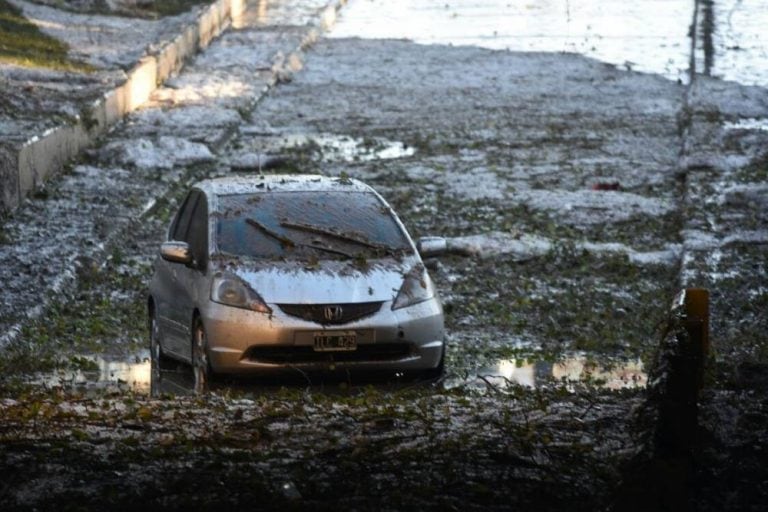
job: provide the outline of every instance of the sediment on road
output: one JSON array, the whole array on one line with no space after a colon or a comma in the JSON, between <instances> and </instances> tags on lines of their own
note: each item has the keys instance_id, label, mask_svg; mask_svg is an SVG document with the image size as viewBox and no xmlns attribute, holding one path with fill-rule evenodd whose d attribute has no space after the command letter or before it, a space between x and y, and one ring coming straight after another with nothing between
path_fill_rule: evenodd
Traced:
<instances>
[{"instance_id":1,"label":"sediment on road","mask_svg":"<svg viewBox=\"0 0 768 512\"><path fill-rule=\"evenodd\" d=\"M415 235L448 234L461 255L449 255L430 264L446 308L449 329L448 371L454 387L406 389L403 393L332 386L328 394L303 389L227 390L203 400L169 395L157 400L131 393L97 393L95 399L78 389L4 388L0 409L5 426L1 456L11 473L0 500L52 510L64 497L81 504L134 503L139 498L160 508L171 504L189 509L218 503L264 503L264 508L596 510L604 506L639 446L635 435L652 433L659 424L635 424L647 396L637 387L608 392L598 386L617 373L620 387L637 379L640 386L660 333L653 328L682 284L706 286L712 293L715 372L698 401L693 477L701 510L747 510L765 502L760 485L767 413L760 402L761 362L764 362L764 250L759 231L765 211L759 184L764 180L761 131L725 126L751 113L762 116L765 90L720 81L701 81L688 91L695 100L686 103L684 86L575 55L493 52L472 47L422 46L407 41L325 40L314 46L310 59L293 53L307 35L304 19L226 33L27 209L18 212L7 237L25 250L2 249L13 256L2 279L21 306L33 304L51 280L39 268L62 269L56 249L86 256L72 261L77 273L50 309L9 346L21 351L36 342L81 366L78 349L90 353L122 350L126 358L141 354L144 283L164 227L185 182L193 177L237 170L257 173L266 147L299 163L300 170L336 175L342 171L376 186ZM575 370L587 381L573 385L557 380ZM283 82L252 110L253 101L277 80ZM614 371L602 368L617 359L638 357ZM674 348L676 330L662 337L666 349ZM127 219L142 213L141 229ZM250 48L249 59L239 60L242 48Z\"/></svg>"}]
</instances>

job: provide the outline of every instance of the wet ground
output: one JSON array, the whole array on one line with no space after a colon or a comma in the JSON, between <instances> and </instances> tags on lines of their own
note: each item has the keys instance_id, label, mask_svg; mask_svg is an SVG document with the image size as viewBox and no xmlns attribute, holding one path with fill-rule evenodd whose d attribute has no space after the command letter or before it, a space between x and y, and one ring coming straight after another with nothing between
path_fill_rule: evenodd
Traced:
<instances>
[{"instance_id":1,"label":"wet ground","mask_svg":"<svg viewBox=\"0 0 768 512\"><path fill-rule=\"evenodd\" d=\"M62 503L114 504L137 498L159 507L203 507L258 499L265 507L506 510L522 507L593 510L611 504L625 464L638 451L643 431L636 421L646 376L672 298L681 286L706 286L712 293L713 362L703 402L692 507L707 510L759 510L766 497L766 336L766 138L760 119L768 118L766 89L698 77L689 85L573 54L503 51L479 47L359 38L368 27L354 0L333 35L307 50L300 72L288 56L300 41L304 28L267 10L215 44L59 181L3 225L4 256L25 259L29 275L40 267L75 269L32 322L15 315L16 334L7 337L0 365L5 375L21 377L21 370L59 369L32 379L3 379L1 459L9 474L0 493L0 502L13 507L54 508ZM394 377L383 383L351 376L271 383L222 383L208 398L185 397L194 383L183 366L166 371L156 400L150 397L143 311L146 281L158 242L187 182L203 176L257 169L265 154L289 161L282 170L352 175L374 186L394 206L413 236L446 235L453 253L428 263L446 307L449 349L445 380L436 383ZM53 249L75 243L90 247L71 267ZM395 28L412 19L396 2L386 14ZM33 304L35 289L19 281L18 295ZM276 72L281 83L253 106Z\"/></svg>"},{"instance_id":2,"label":"wet ground","mask_svg":"<svg viewBox=\"0 0 768 512\"><path fill-rule=\"evenodd\" d=\"M338 38L351 37L408 39L421 44L466 45L519 52L563 52L580 54L630 70L660 74L674 81L689 82L691 51L690 27L696 23L698 36L693 54L697 72L748 85L764 85L768 83L768 72L763 64L768 55L768 43L762 35L762 28L768 21L768 8L764 3L738 0L722 0L693 2L648 0L609 3L592 0L513 2L502 0L483 0L472 2L432 2L428 0L352 0L344 11L344 21L330 36Z\"/></svg>"}]
</instances>

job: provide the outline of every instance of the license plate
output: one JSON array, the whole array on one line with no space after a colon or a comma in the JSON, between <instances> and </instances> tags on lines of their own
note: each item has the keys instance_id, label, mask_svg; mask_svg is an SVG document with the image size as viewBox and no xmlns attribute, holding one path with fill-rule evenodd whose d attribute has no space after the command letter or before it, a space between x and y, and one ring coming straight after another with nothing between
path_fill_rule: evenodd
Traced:
<instances>
[{"instance_id":1,"label":"license plate","mask_svg":"<svg viewBox=\"0 0 768 512\"><path fill-rule=\"evenodd\" d=\"M343 351L353 351L357 349L357 336L355 332L319 332L314 334L314 350L322 352Z\"/></svg>"}]
</instances>

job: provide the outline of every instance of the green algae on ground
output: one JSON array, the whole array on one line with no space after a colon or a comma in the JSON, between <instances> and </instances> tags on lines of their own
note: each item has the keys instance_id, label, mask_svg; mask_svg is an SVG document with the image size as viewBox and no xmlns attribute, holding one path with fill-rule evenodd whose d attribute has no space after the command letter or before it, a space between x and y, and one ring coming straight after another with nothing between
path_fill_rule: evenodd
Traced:
<instances>
[{"instance_id":1,"label":"green algae on ground","mask_svg":"<svg viewBox=\"0 0 768 512\"><path fill-rule=\"evenodd\" d=\"M144 0L139 2L133 1L119 0L115 2L106 2L102 0L30 0L34 3L51 6L60 9L86 14L99 14L114 15L144 18L154 18L177 15L185 12L198 5L209 3L205 0Z\"/></svg>"},{"instance_id":2,"label":"green algae on ground","mask_svg":"<svg viewBox=\"0 0 768 512\"><path fill-rule=\"evenodd\" d=\"M538 340L538 345L546 352L560 355L563 351L580 350L605 354L645 354L654 348L654 325L664 319L668 304L674 294L674 268L659 266L638 266L619 256L596 256L576 251L563 250L525 263L499 259L451 261L450 271L463 277L452 285L451 309L472 316L471 328L476 331L495 329L512 332L529 339ZM450 311L446 317L450 329L466 329ZM658 283L652 278L659 276L668 276Z\"/></svg>"},{"instance_id":3,"label":"green algae on ground","mask_svg":"<svg viewBox=\"0 0 768 512\"><path fill-rule=\"evenodd\" d=\"M0 372L6 375L17 375L24 372L46 371L67 363L67 355L86 352L97 353L119 350L134 352L145 344L146 327L143 321L137 321L145 316L144 292L150 269L149 265L141 261L129 260L118 263L122 256L118 256L119 252L113 250L113 255L103 267L92 262L82 262L79 272L81 276L77 289L73 294L55 302L48 308L44 316L25 325L20 332L19 338L10 343L0 355ZM118 293L105 294L103 290L114 290ZM115 345L116 340L122 340L121 345Z\"/></svg>"},{"instance_id":4,"label":"green algae on ground","mask_svg":"<svg viewBox=\"0 0 768 512\"><path fill-rule=\"evenodd\" d=\"M425 509L507 510L494 504L509 506L535 502L542 492L557 494L558 510L569 500L600 509L616 482L615 466L631 452L631 424L627 420L640 395L581 389L573 392L557 386L534 391L515 386L500 395L423 387L388 392L372 386L336 393L290 388L244 396L164 397L157 399L132 394L88 396L63 390L0 384L0 420L6 427L0 434L0 452L13 470L0 496L0 504L49 510L66 501L88 508L97 503L108 508L130 499L175 509L181 488L185 503L212 508L214 503L240 504L258 499L263 509L302 509L325 510L344 508L395 510L410 509L417 501ZM54 474L64 483L47 493L27 493ZM286 486L295 490L287 497Z\"/></svg>"},{"instance_id":5,"label":"green algae on ground","mask_svg":"<svg viewBox=\"0 0 768 512\"><path fill-rule=\"evenodd\" d=\"M26 67L41 67L69 71L88 72L94 70L90 65L70 59L68 55L68 46L64 43L43 33L37 26L25 18L20 10L5 0L0 0L0 62L14 64Z\"/></svg>"},{"instance_id":6,"label":"green algae on ground","mask_svg":"<svg viewBox=\"0 0 768 512\"><path fill-rule=\"evenodd\" d=\"M153 0L142 4L142 11L145 16L167 16L176 15L187 11L192 7L206 3L206 0Z\"/></svg>"}]
</instances>

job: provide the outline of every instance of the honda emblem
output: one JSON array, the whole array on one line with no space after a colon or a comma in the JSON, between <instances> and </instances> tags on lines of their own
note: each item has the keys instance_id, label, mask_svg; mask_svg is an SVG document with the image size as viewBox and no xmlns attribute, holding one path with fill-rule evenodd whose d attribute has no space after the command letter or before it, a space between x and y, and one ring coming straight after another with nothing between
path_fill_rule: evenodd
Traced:
<instances>
[{"instance_id":1,"label":"honda emblem","mask_svg":"<svg viewBox=\"0 0 768 512\"><path fill-rule=\"evenodd\" d=\"M326 321L338 321L342 319L343 314L343 310L341 306L336 305L332 306L326 306L324 309L324 317Z\"/></svg>"}]
</instances>

